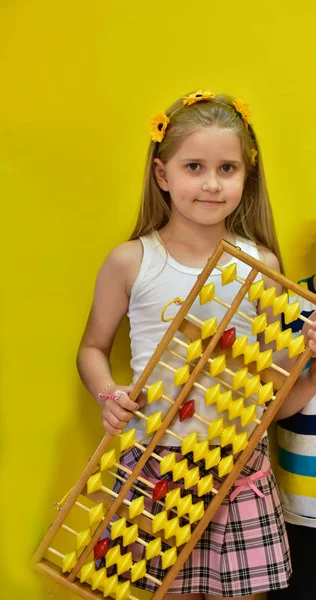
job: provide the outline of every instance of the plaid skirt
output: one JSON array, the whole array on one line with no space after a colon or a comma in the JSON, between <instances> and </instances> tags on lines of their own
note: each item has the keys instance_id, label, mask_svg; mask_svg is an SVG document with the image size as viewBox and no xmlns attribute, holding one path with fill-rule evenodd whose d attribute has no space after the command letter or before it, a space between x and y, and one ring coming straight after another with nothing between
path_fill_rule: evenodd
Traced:
<instances>
[{"instance_id":1,"label":"plaid skirt","mask_svg":"<svg viewBox=\"0 0 316 600\"><path fill-rule=\"evenodd\" d=\"M259 494L249 486L245 486L233 500L229 497L235 488L227 495L182 568L169 588L168 592L178 594L211 594L229 597L248 595L287 587L291 572L290 555L284 520L275 478L270 468L268 444L268 438L264 437L259 443L238 479L247 477L259 471L263 471L263 477L254 482ZM158 461L151 457L140 474L154 483L166 478L170 483L169 489L180 486L172 483L172 473L160 476ZM162 569L160 557L156 557L147 562L146 572L161 581L167 572ZM122 457L122 464L133 470L141 455L141 450L134 448ZM145 558L145 547L136 542L127 548L132 554L134 563ZM171 451L178 454L177 461L182 459L181 448L157 446L154 452L162 456ZM156 588L155 584L147 578L142 578L132 585L153 592ZM202 460L199 464L201 478L212 471L214 479L214 487L219 487L222 481L214 470L206 471ZM155 515L162 510L162 506L145 498L145 508ZM188 490L183 490L182 494L191 493L193 502L201 501L193 487ZM142 494L132 488L127 495L127 500L132 500ZM141 530L140 535L147 543L154 538ZM114 490L118 494L123 483L116 479ZM206 507L212 498L212 494L207 494L203 497ZM193 463L193 454L187 454L188 464ZM141 482L137 480L137 486L143 489L147 487ZM126 477L126 473L118 469L118 474L122 477ZM162 552L170 547L162 542ZM110 537L110 533L107 529L102 537ZM98 568L104 566L104 559L99 561ZM119 540L113 540L111 546L116 545ZM124 575L119 578L124 581Z\"/></svg>"}]
</instances>

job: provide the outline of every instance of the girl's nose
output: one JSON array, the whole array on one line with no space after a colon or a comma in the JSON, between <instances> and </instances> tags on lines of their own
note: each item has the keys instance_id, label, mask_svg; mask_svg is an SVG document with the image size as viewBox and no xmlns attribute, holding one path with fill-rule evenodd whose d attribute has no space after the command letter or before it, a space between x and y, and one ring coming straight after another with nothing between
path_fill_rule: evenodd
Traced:
<instances>
[{"instance_id":1,"label":"girl's nose","mask_svg":"<svg viewBox=\"0 0 316 600\"><path fill-rule=\"evenodd\" d=\"M209 176L206 181L202 184L202 191L208 191L212 192L219 191L220 187L220 184L218 180L215 175L209 175Z\"/></svg>"}]
</instances>

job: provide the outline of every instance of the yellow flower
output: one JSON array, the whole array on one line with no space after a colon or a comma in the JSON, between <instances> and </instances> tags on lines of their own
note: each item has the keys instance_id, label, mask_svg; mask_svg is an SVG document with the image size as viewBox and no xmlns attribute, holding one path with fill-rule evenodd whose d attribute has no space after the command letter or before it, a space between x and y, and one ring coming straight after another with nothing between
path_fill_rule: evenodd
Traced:
<instances>
[{"instance_id":1,"label":"yellow flower","mask_svg":"<svg viewBox=\"0 0 316 600\"><path fill-rule=\"evenodd\" d=\"M233 102L233 106L234 106L236 111L241 117L247 128L249 124L251 124L251 120L250 119L251 113L248 105L246 104L241 100L237 100Z\"/></svg>"},{"instance_id":2,"label":"yellow flower","mask_svg":"<svg viewBox=\"0 0 316 600\"><path fill-rule=\"evenodd\" d=\"M164 112L157 112L153 117L151 121L150 129L151 137L154 142L160 142L164 139L166 129L170 120Z\"/></svg>"},{"instance_id":3,"label":"yellow flower","mask_svg":"<svg viewBox=\"0 0 316 600\"><path fill-rule=\"evenodd\" d=\"M200 101L210 100L211 99L215 97L215 94L211 92L199 90L195 93L191 94L183 99L183 104L186 105L191 105Z\"/></svg>"},{"instance_id":4,"label":"yellow flower","mask_svg":"<svg viewBox=\"0 0 316 600\"><path fill-rule=\"evenodd\" d=\"M251 151L251 163L254 167L255 166L257 161L256 158L258 154L257 150L254 148L252 148Z\"/></svg>"}]
</instances>

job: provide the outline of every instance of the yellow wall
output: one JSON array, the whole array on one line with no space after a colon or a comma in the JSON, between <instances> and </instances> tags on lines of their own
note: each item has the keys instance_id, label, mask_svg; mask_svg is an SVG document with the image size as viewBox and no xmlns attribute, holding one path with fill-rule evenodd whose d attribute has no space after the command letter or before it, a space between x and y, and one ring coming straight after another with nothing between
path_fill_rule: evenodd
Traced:
<instances>
[{"instance_id":1,"label":"yellow wall","mask_svg":"<svg viewBox=\"0 0 316 600\"><path fill-rule=\"evenodd\" d=\"M0 50L1 72L0 114L0 169L2 218L1 337L1 453L1 492L0 531L6 545L1 548L1 582L10 600L71 599L72 595L32 573L26 564L53 516L51 502L61 497L75 481L102 435L97 408L80 383L75 368L75 354L91 300L97 268L110 249L129 235L137 209L150 115L187 91L203 88L234 93L249 101L264 154L269 186L288 274L294 278L308 274L311 264L312 221L316 218L314 183L316 134L314 66L314 3L233 1L217 2L201 1L119 2L115 0L27 0L2 0L0 7ZM115 368L118 380L128 381L126 326L115 348Z\"/></svg>"}]
</instances>

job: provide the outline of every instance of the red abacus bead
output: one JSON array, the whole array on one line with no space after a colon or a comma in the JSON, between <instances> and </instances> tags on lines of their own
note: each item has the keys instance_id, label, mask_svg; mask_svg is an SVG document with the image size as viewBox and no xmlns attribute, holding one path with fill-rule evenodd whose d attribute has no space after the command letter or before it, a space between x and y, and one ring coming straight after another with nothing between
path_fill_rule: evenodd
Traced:
<instances>
[{"instance_id":1,"label":"red abacus bead","mask_svg":"<svg viewBox=\"0 0 316 600\"><path fill-rule=\"evenodd\" d=\"M184 421L186 419L190 418L194 415L195 409L195 403L194 399L193 399L186 402L180 407L179 412L179 418L180 422Z\"/></svg>"},{"instance_id":2,"label":"red abacus bead","mask_svg":"<svg viewBox=\"0 0 316 600\"><path fill-rule=\"evenodd\" d=\"M166 480L162 480L162 481L156 484L152 491L152 500L155 502L165 497L168 492L168 481Z\"/></svg>"},{"instance_id":3,"label":"red abacus bead","mask_svg":"<svg viewBox=\"0 0 316 600\"><path fill-rule=\"evenodd\" d=\"M236 329L237 328L233 327L223 332L221 337L220 340L220 345L222 349L226 349L231 347L234 343L236 340Z\"/></svg>"},{"instance_id":4,"label":"red abacus bead","mask_svg":"<svg viewBox=\"0 0 316 600\"><path fill-rule=\"evenodd\" d=\"M101 558L105 556L109 550L109 546L110 542L109 538L104 538L106 539L103 539L98 542L97 543L94 548L94 559L96 560Z\"/></svg>"}]
</instances>

